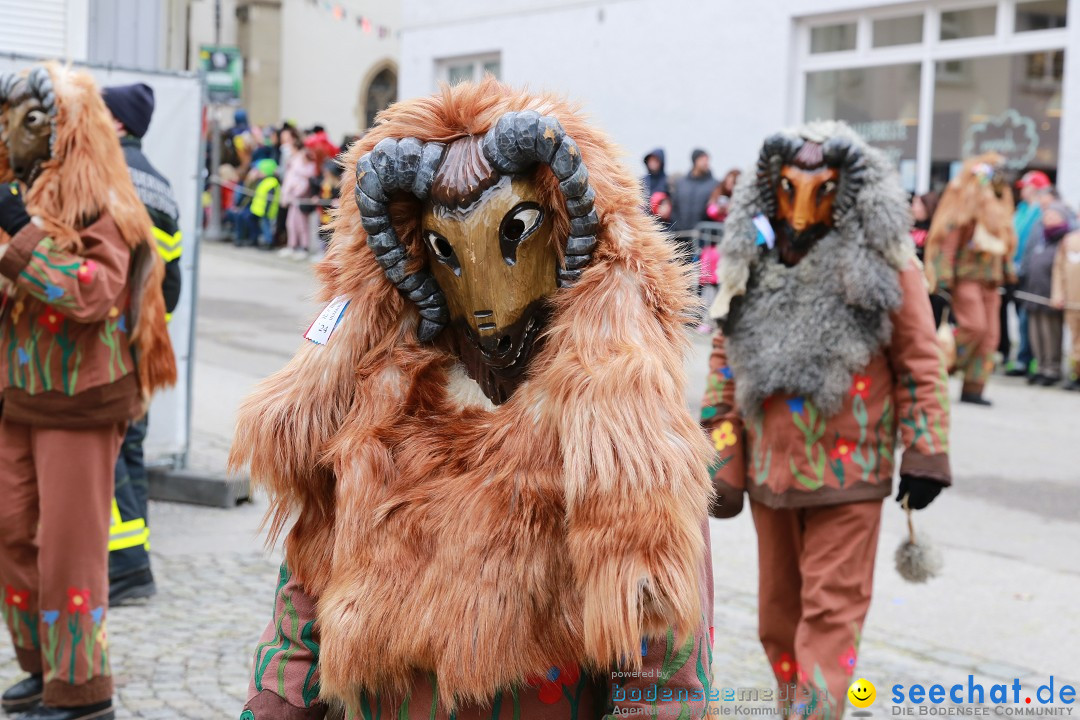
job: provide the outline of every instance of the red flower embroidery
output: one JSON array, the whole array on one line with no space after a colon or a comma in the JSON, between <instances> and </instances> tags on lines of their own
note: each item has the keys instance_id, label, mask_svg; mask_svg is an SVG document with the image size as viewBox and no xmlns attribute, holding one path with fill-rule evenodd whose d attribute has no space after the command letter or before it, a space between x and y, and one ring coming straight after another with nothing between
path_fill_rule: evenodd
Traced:
<instances>
[{"instance_id":1,"label":"red flower embroidery","mask_svg":"<svg viewBox=\"0 0 1080 720\"><path fill-rule=\"evenodd\" d=\"M7 605L12 606L24 611L29 609L29 591L16 590L12 585L7 585L6 590L5 601Z\"/></svg>"},{"instance_id":2,"label":"red flower embroidery","mask_svg":"<svg viewBox=\"0 0 1080 720\"><path fill-rule=\"evenodd\" d=\"M839 439L830 453L830 458L833 460L839 460L843 462L849 459L856 446L850 441L843 439Z\"/></svg>"},{"instance_id":3,"label":"red flower embroidery","mask_svg":"<svg viewBox=\"0 0 1080 720\"><path fill-rule=\"evenodd\" d=\"M62 316L57 312L53 310L47 310L39 316L38 321L39 324L53 334L59 332L62 322Z\"/></svg>"},{"instance_id":4,"label":"red flower embroidery","mask_svg":"<svg viewBox=\"0 0 1080 720\"><path fill-rule=\"evenodd\" d=\"M90 596L90 590L87 588L80 589L76 588L68 588L67 592L68 596L68 612L72 614L85 614L89 612Z\"/></svg>"},{"instance_id":5,"label":"red flower embroidery","mask_svg":"<svg viewBox=\"0 0 1080 720\"><path fill-rule=\"evenodd\" d=\"M96 262L92 259L88 259L81 265L77 271L77 277L79 282L86 285L92 281L96 272L97 266Z\"/></svg>"},{"instance_id":6,"label":"red flower embroidery","mask_svg":"<svg viewBox=\"0 0 1080 720\"><path fill-rule=\"evenodd\" d=\"M857 654L853 645L841 655L839 659L840 664L848 675L852 675L855 669L857 658Z\"/></svg>"},{"instance_id":7,"label":"red flower embroidery","mask_svg":"<svg viewBox=\"0 0 1080 720\"><path fill-rule=\"evenodd\" d=\"M853 377L852 385L850 389L850 393L852 397L860 397L866 399L871 386L871 376L855 374Z\"/></svg>"},{"instance_id":8,"label":"red flower embroidery","mask_svg":"<svg viewBox=\"0 0 1080 720\"><path fill-rule=\"evenodd\" d=\"M552 667L544 677L533 676L526 679L526 685L533 687L539 687L538 697L544 704L555 704L564 698L562 686L574 686L578 683L580 676L579 668L574 664L565 668Z\"/></svg>"},{"instance_id":9,"label":"red flower embroidery","mask_svg":"<svg viewBox=\"0 0 1080 720\"><path fill-rule=\"evenodd\" d=\"M780 658L773 666L775 673L782 681L786 683L790 682L797 670L797 665L791 656L787 653L783 653Z\"/></svg>"}]
</instances>

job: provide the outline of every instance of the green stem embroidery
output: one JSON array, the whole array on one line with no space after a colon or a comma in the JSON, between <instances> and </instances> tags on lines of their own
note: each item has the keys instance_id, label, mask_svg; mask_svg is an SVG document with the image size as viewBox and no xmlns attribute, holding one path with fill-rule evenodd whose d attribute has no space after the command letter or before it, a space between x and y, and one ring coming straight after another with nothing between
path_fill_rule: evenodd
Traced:
<instances>
[{"instance_id":1,"label":"green stem embroidery","mask_svg":"<svg viewBox=\"0 0 1080 720\"><path fill-rule=\"evenodd\" d=\"M816 490L824 485L824 476L826 457L825 448L819 443L825 432L825 421L813 403L806 400L804 404L807 412L807 421L803 421L801 414L793 413L793 422L804 435L804 448L809 465L814 474L813 478L808 477L797 468L793 458L789 458L789 469L800 483L811 490Z\"/></svg>"},{"instance_id":2,"label":"green stem embroidery","mask_svg":"<svg viewBox=\"0 0 1080 720\"><path fill-rule=\"evenodd\" d=\"M69 684L76 685L76 649L82 637L80 617L79 613L75 613L68 621L68 627L71 637L70 654L70 674Z\"/></svg>"},{"instance_id":3,"label":"green stem embroidery","mask_svg":"<svg viewBox=\"0 0 1080 720\"><path fill-rule=\"evenodd\" d=\"M93 652L97 633L101 624L93 624L90 633L88 633L83 643L85 656L87 661L87 675L86 680L88 681L93 678Z\"/></svg>"}]
</instances>

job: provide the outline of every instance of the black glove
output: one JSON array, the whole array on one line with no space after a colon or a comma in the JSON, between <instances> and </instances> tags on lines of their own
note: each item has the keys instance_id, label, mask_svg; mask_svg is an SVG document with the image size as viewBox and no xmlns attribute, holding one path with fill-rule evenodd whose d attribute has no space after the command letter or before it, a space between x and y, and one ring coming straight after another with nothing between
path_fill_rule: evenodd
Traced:
<instances>
[{"instance_id":1,"label":"black glove","mask_svg":"<svg viewBox=\"0 0 1080 720\"><path fill-rule=\"evenodd\" d=\"M737 516L743 508L744 504L744 492L741 490L738 491L728 488L726 492L718 489L709 511L711 516L718 519L728 519Z\"/></svg>"},{"instance_id":2,"label":"black glove","mask_svg":"<svg viewBox=\"0 0 1080 720\"><path fill-rule=\"evenodd\" d=\"M30 222L30 217L27 213L21 192L17 183L13 182L5 186L0 186L0 226L9 236L13 236L26 225Z\"/></svg>"},{"instance_id":3,"label":"black glove","mask_svg":"<svg viewBox=\"0 0 1080 720\"><path fill-rule=\"evenodd\" d=\"M901 503L904 497L908 495L908 507L914 510L920 510L926 508L937 496L945 485L933 480L914 476L901 476L898 494L896 500Z\"/></svg>"},{"instance_id":4,"label":"black glove","mask_svg":"<svg viewBox=\"0 0 1080 720\"><path fill-rule=\"evenodd\" d=\"M948 312L950 317L952 316L951 311L951 299L948 293L940 292L929 295L934 317L935 327L939 327L944 313Z\"/></svg>"}]
</instances>

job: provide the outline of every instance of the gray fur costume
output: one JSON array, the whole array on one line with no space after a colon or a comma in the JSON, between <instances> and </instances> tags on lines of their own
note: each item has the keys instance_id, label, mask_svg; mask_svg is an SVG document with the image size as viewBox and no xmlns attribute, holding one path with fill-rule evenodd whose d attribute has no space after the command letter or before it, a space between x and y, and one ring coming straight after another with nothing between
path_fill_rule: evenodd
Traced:
<instances>
[{"instance_id":1,"label":"gray fur costume","mask_svg":"<svg viewBox=\"0 0 1080 720\"><path fill-rule=\"evenodd\" d=\"M907 199L894 168L883 154L869 146L843 122L816 122L766 140L756 172L744 173L735 192L721 247L720 292L710 314L723 323L728 360L736 377L736 401L743 414L757 415L764 399L778 392L807 398L828 416L840 410L855 373L863 369L890 339L892 331L890 313L902 304L899 273L914 256ZM826 161L840 170L838 194L834 207L833 227L794 268L780 263L777 250L758 244L753 218L761 213L770 218L775 212L774 189L780 166L791 159L806 138L824 144Z\"/></svg>"}]
</instances>

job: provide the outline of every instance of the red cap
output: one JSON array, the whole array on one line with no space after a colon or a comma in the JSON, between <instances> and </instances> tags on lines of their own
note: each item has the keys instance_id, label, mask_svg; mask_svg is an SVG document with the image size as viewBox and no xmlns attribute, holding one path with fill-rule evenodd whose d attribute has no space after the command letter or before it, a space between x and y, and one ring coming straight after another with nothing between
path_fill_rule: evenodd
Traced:
<instances>
[{"instance_id":1,"label":"red cap","mask_svg":"<svg viewBox=\"0 0 1080 720\"><path fill-rule=\"evenodd\" d=\"M1043 171L1034 170L1026 173L1016 183L1017 187L1031 186L1039 190L1045 189L1051 187L1051 182L1048 176Z\"/></svg>"}]
</instances>

